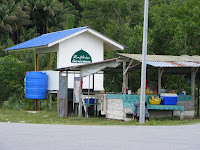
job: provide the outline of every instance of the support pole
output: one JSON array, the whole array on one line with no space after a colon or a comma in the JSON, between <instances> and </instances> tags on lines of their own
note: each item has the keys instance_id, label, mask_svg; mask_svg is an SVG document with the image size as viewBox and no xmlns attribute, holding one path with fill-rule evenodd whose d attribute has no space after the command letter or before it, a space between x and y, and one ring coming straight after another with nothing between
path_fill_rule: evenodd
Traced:
<instances>
[{"instance_id":1,"label":"support pole","mask_svg":"<svg viewBox=\"0 0 200 150\"><path fill-rule=\"evenodd\" d=\"M161 79L164 69L162 68L158 68L158 93L160 96L161 92Z\"/></svg>"},{"instance_id":2,"label":"support pole","mask_svg":"<svg viewBox=\"0 0 200 150\"><path fill-rule=\"evenodd\" d=\"M128 89L128 71L126 74L126 89ZM127 92L129 91L125 91ZM129 93L125 93L127 94Z\"/></svg>"},{"instance_id":3,"label":"support pole","mask_svg":"<svg viewBox=\"0 0 200 150\"><path fill-rule=\"evenodd\" d=\"M59 89L57 92L57 109L58 115L60 113L59 110Z\"/></svg>"},{"instance_id":4,"label":"support pole","mask_svg":"<svg viewBox=\"0 0 200 150\"><path fill-rule=\"evenodd\" d=\"M199 116L199 78L198 80L198 84L197 97L197 116Z\"/></svg>"},{"instance_id":5,"label":"support pole","mask_svg":"<svg viewBox=\"0 0 200 150\"><path fill-rule=\"evenodd\" d=\"M80 96L79 107L79 117L82 117L82 98ZM81 84L80 82L81 86L80 84L80 91L81 89L80 93L82 96L82 76L81 78Z\"/></svg>"},{"instance_id":6,"label":"support pole","mask_svg":"<svg viewBox=\"0 0 200 150\"><path fill-rule=\"evenodd\" d=\"M195 79L196 73L195 68L191 68L191 90L192 100L194 104L195 105ZM194 105L194 109L195 107Z\"/></svg>"},{"instance_id":7,"label":"support pole","mask_svg":"<svg viewBox=\"0 0 200 150\"><path fill-rule=\"evenodd\" d=\"M39 100L35 99L35 111L38 111L38 101Z\"/></svg>"},{"instance_id":8,"label":"support pole","mask_svg":"<svg viewBox=\"0 0 200 150\"><path fill-rule=\"evenodd\" d=\"M126 84L127 80L126 77L127 79L127 75L126 74L128 73L125 73L126 69L126 61L123 61L123 83L122 87L123 85L122 89L122 93L125 94L126 94L126 90L127 86L126 88L127 84L127 82Z\"/></svg>"},{"instance_id":9,"label":"support pole","mask_svg":"<svg viewBox=\"0 0 200 150\"><path fill-rule=\"evenodd\" d=\"M195 89L195 68L191 68L191 93L193 101L194 101Z\"/></svg>"},{"instance_id":10,"label":"support pole","mask_svg":"<svg viewBox=\"0 0 200 150\"><path fill-rule=\"evenodd\" d=\"M50 92L49 97L49 99L50 103L49 101L50 105L49 103L50 107L50 111L52 108L52 96Z\"/></svg>"},{"instance_id":11,"label":"support pole","mask_svg":"<svg viewBox=\"0 0 200 150\"><path fill-rule=\"evenodd\" d=\"M85 117L88 118L88 108L89 102L90 88L90 76L89 74L89 79L88 92L88 100L86 104L86 110Z\"/></svg>"},{"instance_id":12,"label":"support pole","mask_svg":"<svg viewBox=\"0 0 200 150\"><path fill-rule=\"evenodd\" d=\"M65 114L64 116L67 117L68 115L68 70L66 73L66 101L65 108L66 106L65 111L66 109Z\"/></svg>"},{"instance_id":13,"label":"support pole","mask_svg":"<svg viewBox=\"0 0 200 150\"><path fill-rule=\"evenodd\" d=\"M38 71L38 54L36 54L35 57L35 71Z\"/></svg>"},{"instance_id":14,"label":"support pole","mask_svg":"<svg viewBox=\"0 0 200 150\"><path fill-rule=\"evenodd\" d=\"M63 76L62 72L59 72L59 116L62 117L66 117L68 114L68 72L66 72L66 76Z\"/></svg>"},{"instance_id":15,"label":"support pole","mask_svg":"<svg viewBox=\"0 0 200 150\"><path fill-rule=\"evenodd\" d=\"M50 62L50 52L48 55L48 69L49 71L51 67L49 66L51 65Z\"/></svg>"},{"instance_id":16,"label":"support pole","mask_svg":"<svg viewBox=\"0 0 200 150\"><path fill-rule=\"evenodd\" d=\"M148 0L145 0L144 11L144 17L143 34L143 38L142 55L142 60L141 77L141 86L140 103L140 110L139 123L141 124L145 122L145 105L146 89L146 63L147 47L147 42L148 26Z\"/></svg>"}]
</instances>

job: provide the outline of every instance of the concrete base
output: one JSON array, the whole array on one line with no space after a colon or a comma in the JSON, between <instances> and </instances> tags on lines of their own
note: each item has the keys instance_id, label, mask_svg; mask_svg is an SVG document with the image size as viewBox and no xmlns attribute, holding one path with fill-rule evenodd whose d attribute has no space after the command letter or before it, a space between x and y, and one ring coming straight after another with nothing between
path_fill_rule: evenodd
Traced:
<instances>
[{"instance_id":1,"label":"concrete base","mask_svg":"<svg viewBox=\"0 0 200 150\"><path fill-rule=\"evenodd\" d=\"M195 112L193 111L184 111L183 110L182 115L185 119L191 119L195 117ZM174 110L173 112L173 116L180 116L181 115L180 111L178 111Z\"/></svg>"},{"instance_id":2,"label":"concrete base","mask_svg":"<svg viewBox=\"0 0 200 150\"><path fill-rule=\"evenodd\" d=\"M158 118L167 117L171 117L173 115L172 111L168 110L148 110L151 116L151 118Z\"/></svg>"}]
</instances>

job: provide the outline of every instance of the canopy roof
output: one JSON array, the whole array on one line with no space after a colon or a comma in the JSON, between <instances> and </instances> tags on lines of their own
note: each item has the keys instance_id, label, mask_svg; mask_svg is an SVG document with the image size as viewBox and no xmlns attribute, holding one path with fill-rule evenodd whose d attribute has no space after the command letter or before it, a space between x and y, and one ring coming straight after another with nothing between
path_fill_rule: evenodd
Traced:
<instances>
[{"instance_id":1,"label":"canopy roof","mask_svg":"<svg viewBox=\"0 0 200 150\"><path fill-rule=\"evenodd\" d=\"M147 55L147 60L146 64L155 67L200 67L200 56L191 56L185 55L179 56L161 55ZM119 53L119 55L124 57L129 58L136 61L142 62L142 54L129 54Z\"/></svg>"},{"instance_id":2,"label":"canopy roof","mask_svg":"<svg viewBox=\"0 0 200 150\"><path fill-rule=\"evenodd\" d=\"M100 39L104 42L104 49L107 50L123 50L124 48L124 46L109 38L102 34L87 26L83 27L77 28L75 28L61 31L44 34L40 36L35 38L19 44L12 47L5 49L8 50L21 50L33 48L37 48L50 47L63 41L73 37L82 33L87 32Z\"/></svg>"},{"instance_id":3,"label":"canopy roof","mask_svg":"<svg viewBox=\"0 0 200 150\"><path fill-rule=\"evenodd\" d=\"M91 75L98 72L106 69L107 68L115 68L120 65L121 61L120 62L119 58L112 58L114 59L110 59L98 62L92 63L90 63L79 65L69 67L59 68L54 70L59 71L81 71L81 75L82 77L86 76Z\"/></svg>"},{"instance_id":4,"label":"canopy roof","mask_svg":"<svg viewBox=\"0 0 200 150\"><path fill-rule=\"evenodd\" d=\"M142 55L143 54L127 54L119 53L120 57L102 61L100 62L91 63L75 66L68 67L56 69L58 71L69 71L78 70L84 72L81 76L89 75L93 74L99 71L103 71L107 73L112 72L122 72L122 62L125 61L129 63L127 63L128 67L128 70L131 71L141 69ZM199 68L200 66L200 56L186 56L188 55L180 56L159 55L147 55L147 69L166 68L164 73L181 74L190 74L191 72L191 68ZM197 72L199 72L198 69Z\"/></svg>"}]
</instances>

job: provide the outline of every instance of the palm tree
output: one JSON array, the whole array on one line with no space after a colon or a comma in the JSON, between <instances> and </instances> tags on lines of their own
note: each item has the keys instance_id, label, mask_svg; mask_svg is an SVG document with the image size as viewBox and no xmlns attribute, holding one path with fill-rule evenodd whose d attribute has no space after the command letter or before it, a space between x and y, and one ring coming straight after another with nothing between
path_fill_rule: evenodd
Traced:
<instances>
[{"instance_id":1,"label":"palm tree","mask_svg":"<svg viewBox=\"0 0 200 150\"><path fill-rule=\"evenodd\" d=\"M45 32L46 33L48 33L48 24L50 23L48 23L50 16L55 16L55 11L59 11L60 8L62 8L62 3L56 0L41 0L41 7L43 8L45 19L44 28L46 29Z\"/></svg>"},{"instance_id":2,"label":"palm tree","mask_svg":"<svg viewBox=\"0 0 200 150\"><path fill-rule=\"evenodd\" d=\"M34 26L36 30L35 29L37 35L37 17L38 9L40 8L38 8L41 2L41 0L23 0L22 2L24 6L25 9L29 12L31 19L32 21L33 19Z\"/></svg>"},{"instance_id":3,"label":"palm tree","mask_svg":"<svg viewBox=\"0 0 200 150\"><path fill-rule=\"evenodd\" d=\"M22 42L20 40L20 37L25 27L33 23L32 22L30 19L29 21L30 17L27 12L23 11L22 8L22 3L18 3L19 5L19 7L17 7L16 15L21 17L17 17L13 25L13 29L15 33L16 32L15 34L16 38L16 43Z\"/></svg>"},{"instance_id":4,"label":"palm tree","mask_svg":"<svg viewBox=\"0 0 200 150\"><path fill-rule=\"evenodd\" d=\"M13 29L13 23L16 21L17 17L17 9L18 5L15 4L14 0L10 0L9 3L7 0L3 0L2 4L1 2L0 5L0 25L1 43L6 44L6 43L8 44L7 42L9 37L9 33L12 33Z\"/></svg>"},{"instance_id":5,"label":"palm tree","mask_svg":"<svg viewBox=\"0 0 200 150\"><path fill-rule=\"evenodd\" d=\"M64 8L64 5L59 11L55 11L55 16L50 16L49 20L49 24L50 28L49 27L50 32L53 32L66 29L67 19L68 15L69 17L69 12L68 8Z\"/></svg>"}]
</instances>

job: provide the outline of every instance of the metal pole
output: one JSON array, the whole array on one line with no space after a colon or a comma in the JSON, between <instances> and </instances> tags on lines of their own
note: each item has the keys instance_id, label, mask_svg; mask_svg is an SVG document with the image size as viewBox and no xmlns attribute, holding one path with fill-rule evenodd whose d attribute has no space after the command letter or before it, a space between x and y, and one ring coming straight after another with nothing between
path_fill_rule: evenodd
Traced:
<instances>
[{"instance_id":1,"label":"metal pole","mask_svg":"<svg viewBox=\"0 0 200 150\"><path fill-rule=\"evenodd\" d=\"M199 78L198 80L198 84L197 97L197 116L199 116Z\"/></svg>"},{"instance_id":2,"label":"metal pole","mask_svg":"<svg viewBox=\"0 0 200 150\"><path fill-rule=\"evenodd\" d=\"M66 71L66 101L65 104L66 102L65 108L66 106L65 110L65 112L64 116L67 117L69 112L68 107L68 71Z\"/></svg>"},{"instance_id":3,"label":"metal pole","mask_svg":"<svg viewBox=\"0 0 200 150\"><path fill-rule=\"evenodd\" d=\"M145 104L146 88L146 63L147 47L147 42L148 26L148 0L145 0L144 11L144 17L143 34L143 39L142 56L142 60L141 77L141 88L140 105L140 110L139 123L141 124L145 122Z\"/></svg>"},{"instance_id":4,"label":"metal pole","mask_svg":"<svg viewBox=\"0 0 200 150\"><path fill-rule=\"evenodd\" d=\"M127 81L126 77L127 77L125 72L126 68L126 61L123 61L123 83L122 87L123 85L122 89L122 93L125 94L126 94L126 87L127 89L126 85L126 81Z\"/></svg>"}]
</instances>

